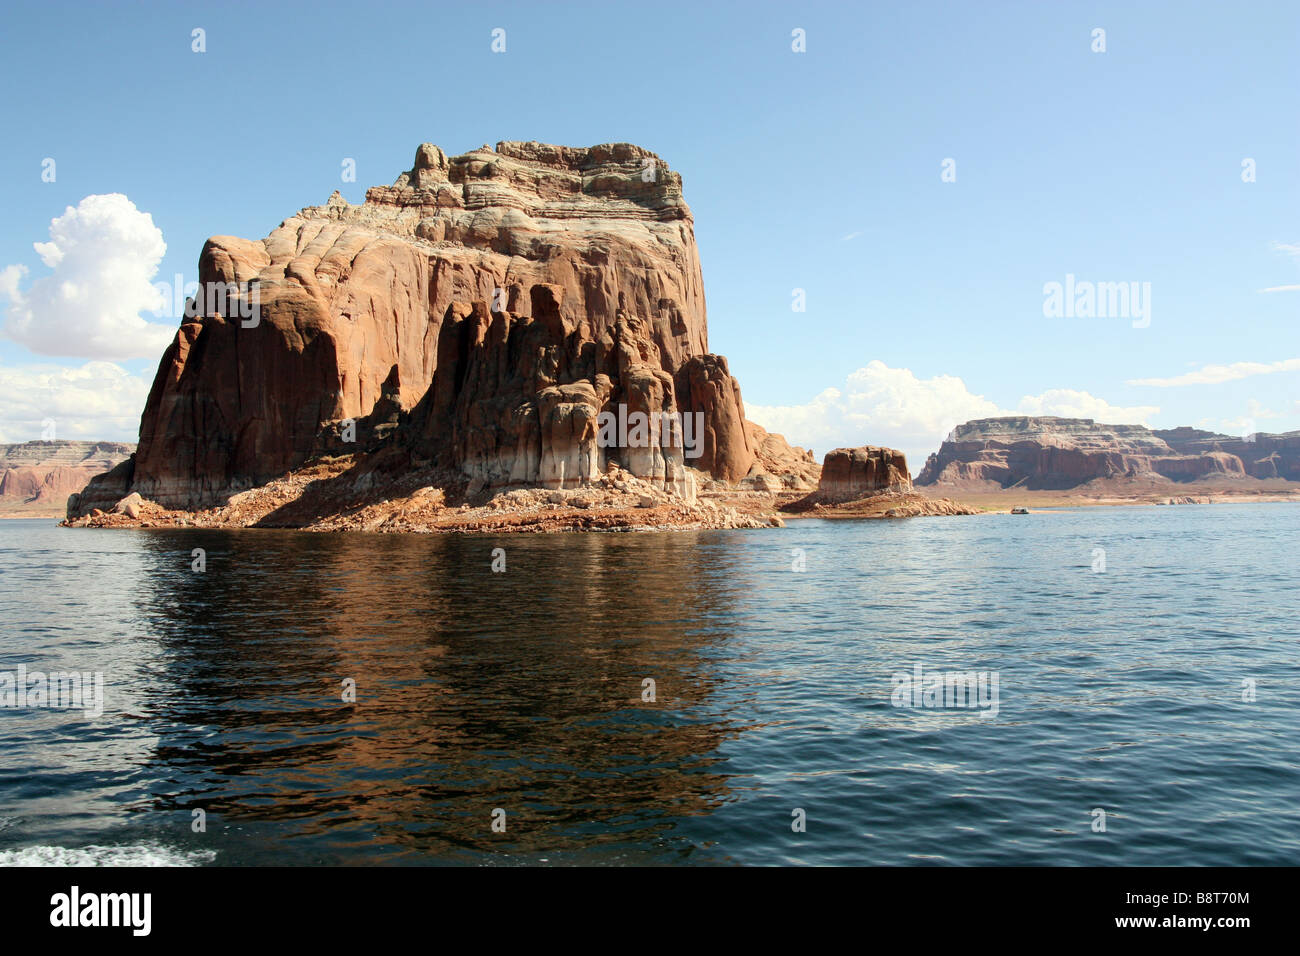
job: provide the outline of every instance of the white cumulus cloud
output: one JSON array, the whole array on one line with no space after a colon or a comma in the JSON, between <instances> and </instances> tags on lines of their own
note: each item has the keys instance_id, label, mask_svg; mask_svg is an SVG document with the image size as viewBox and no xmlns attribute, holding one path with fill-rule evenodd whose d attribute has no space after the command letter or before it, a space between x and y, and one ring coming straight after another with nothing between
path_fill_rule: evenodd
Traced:
<instances>
[{"instance_id":1,"label":"white cumulus cloud","mask_svg":"<svg viewBox=\"0 0 1300 956\"><path fill-rule=\"evenodd\" d=\"M41 365L10 367L0 366L0 434L7 443L41 439L45 421L54 421L54 437L59 439L137 441L140 417L148 395L151 382L111 362L93 361L76 368Z\"/></svg>"},{"instance_id":2,"label":"white cumulus cloud","mask_svg":"<svg viewBox=\"0 0 1300 956\"><path fill-rule=\"evenodd\" d=\"M806 404L789 406L764 406L746 403L746 416L769 431L782 434L793 444L813 448L819 457L832 448L871 444L898 448L906 453L912 472L918 472L927 455L935 450L953 427L972 419L1016 415L1082 417L1109 424L1142 423L1160 410L1155 406L1119 407L1084 391L1057 389L1022 398L1015 409L1002 409L997 403L971 392L960 377L942 375L919 380L910 369L887 367L883 362L873 361L849 375L843 390L829 387Z\"/></svg>"},{"instance_id":3,"label":"white cumulus cloud","mask_svg":"<svg viewBox=\"0 0 1300 956\"><path fill-rule=\"evenodd\" d=\"M176 332L172 326L146 321L139 313L160 310L167 305L151 281L166 250L161 230L123 194L89 195L50 223L50 241L33 243L49 274L36 278L26 292L18 286L28 270L22 265L0 269L0 296L10 301L2 332L9 338L40 354L103 359L158 357Z\"/></svg>"},{"instance_id":4,"label":"white cumulus cloud","mask_svg":"<svg viewBox=\"0 0 1300 956\"><path fill-rule=\"evenodd\" d=\"M1050 389L1037 396L1026 396L1020 400L1015 414L1034 416L1051 416L1081 418L1090 418L1100 423L1111 424L1145 424L1150 417L1159 412L1159 406L1116 406L1085 391L1062 389Z\"/></svg>"}]
</instances>

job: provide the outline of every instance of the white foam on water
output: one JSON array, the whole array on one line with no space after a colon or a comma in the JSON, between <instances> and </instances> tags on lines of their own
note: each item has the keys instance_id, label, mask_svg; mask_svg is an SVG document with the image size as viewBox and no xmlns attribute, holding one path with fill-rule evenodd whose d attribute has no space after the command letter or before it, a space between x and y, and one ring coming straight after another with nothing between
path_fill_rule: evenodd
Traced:
<instances>
[{"instance_id":1,"label":"white foam on water","mask_svg":"<svg viewBox=\"0 0 1300 956\"><path fill-rule=\"evenodd\" d=\"M124 866L166 867L171 866L197 866L212 861L216 855L215 851L201 850L186 850L154 844L138 844L121 846L90 846L78 848L39 845L13 850L0 851L0 866L57 867Z\"/></svg>"}]
</instances>

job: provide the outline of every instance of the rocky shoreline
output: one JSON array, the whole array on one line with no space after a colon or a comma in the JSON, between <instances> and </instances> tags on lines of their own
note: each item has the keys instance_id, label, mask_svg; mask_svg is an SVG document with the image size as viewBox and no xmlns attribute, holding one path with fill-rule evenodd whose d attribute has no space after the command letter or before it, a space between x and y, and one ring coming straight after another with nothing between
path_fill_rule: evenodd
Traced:
<instances>
[{"instance_id":1,"label":"rocky shoreline","mask_svg":"<svg viewBox=\"0 0 1300 956\"><path fill-rule=\"evenodd\" d=\"M1300 503L1300 483L1272 481L1247 489L1241 481L1180 485L1174 494L1169 482L1095 481L1071 490L963 489L940 498L934 489L913 489L900 454L888 449L838 449L829 454L818 489L810 493L757 487L752 483L730 486L698 476L696 483L706 487L690 500L611 464L601 478L566 490L527 486L477 490L463 475L437 470L402 471L383 457L343 456L318 460L268 484L235 494L219 506L195 510L168 508L132 492L108 507L70 515L60 524L67 527L128 528L294 529L315 532L436 533L526 533L773 528L804 519L859 520L1012 513L1013 509L1051 510L1060 508L1283 502ZM850 480L834 458L863 463L874 451L877 465L867 464Z\"/></svg>"},{"instance_id":2,"label":"rocky shoreline","mask_svg":"<svg viewBox=\"0 0 1300 956\"><path fill-rule=\"evenodd\" d=\"M236 494L220 506L196 510L168 508L131 492L108 510L94 508L88 515L71 515L60 524L67 527L116 528L281 528L316 532L439 533L474 532L494 534L593 531L744 529L784 527L786 518L892 518L980 513L946 499L933 499L908 489L864 490L845 498L818 492L808 495L725 488L701 493L690 501L613 465L597 480L569 490L522 486L472 491L464 477L432 470L385 475L375 462L346 456L318 461L263 486Z\"/></svg>"},{"instance_id":3,"label":"rocky shoreline","mask_svg":"<svg viewBox=\"0 0 1300 956\"><path fill-rule=\"evenodd\" d=\"M318 532L353 531L392 533L472 532L499 533L574 531L772 527L783 523L776 515L752 515L706 497L689 501L615 467L589 485L566 490L521 486L471 492L465 477L434 471L415 471L385 476L371 463L345 456L316 462L265 485L236 494L220 506L197 510L171 509L131 493L108 511L94 509L89 515L65 519L63 526L110 528L284 528Z\"/></svg>"},{"instance_id":4,"label":"rocky shoreline","mask_svg":"<svg viewBox=\"0 0 1300 956\"><path fill-rule=\"evenodd\" d=\"M1048 490L953 488L942 489L952 500L985 513L1008 513L1013 508L1049 509L1107 507L1212 505L1254 503L1300 503L1300 482L1256 482L1248 483L1238 482L1196 483L1190 486L1134 488L1119 482L1101 482L1066 490ZM939 489L926 488L927 493L938 493Z\"/></svg>"}]
</instances>

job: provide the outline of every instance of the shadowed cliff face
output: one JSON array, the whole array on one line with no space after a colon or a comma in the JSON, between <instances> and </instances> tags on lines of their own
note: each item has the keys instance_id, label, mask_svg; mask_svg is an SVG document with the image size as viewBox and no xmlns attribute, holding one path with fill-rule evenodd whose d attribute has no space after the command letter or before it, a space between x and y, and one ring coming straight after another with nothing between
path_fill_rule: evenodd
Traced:
<instances>
[{"instance_id":1,"label":"shadowed cliff face","mask_svg":"<svg viewBox=\"0 0 1300 956\"><path fill-rule=\"evenodd\" d=\"M936 454L932 454L915 482L919 485L959 486L980 483L1041 489L1066 489L1100 478L1161 477L1179 482L1209 478L1284 478L1300 481L1300 433L1239 438L1184 428L1157 432L1140 425L1105 425L1086 419L1017 417L971 421L955 429Z\"/></svg>"},{"instance_id":2,"label":"shadowed cliff face","mask_svg":"<svg viewBox=\"0 0 1300 956\"><path fill-rule=\"evenodd\" d=\"M472 480L539 483L592 474L610 453L636 475L667 482L682 480L682 451L659 446L594 450L595 418L621 404L650 413L701 414L701 453L684 463L725 481L747 476L757 456L746 428L738 385L721 357L709 355L703 285L690 210L682 198L680 177L652 153L627 143L580 148L505 142L451 158L430 143L419 147L413 167L391 186L370 188L365 203L353 206L336 194L323 206L304 209L259 242L220 236L207 241L200 260L200 285L232 290L223 308L202 300L163 357L143 415L132 490L171 507L202 507L279 476L335 445L344 422L371 416L379 405L413 455L446 463Z\"/></svg>"}]
</instances>

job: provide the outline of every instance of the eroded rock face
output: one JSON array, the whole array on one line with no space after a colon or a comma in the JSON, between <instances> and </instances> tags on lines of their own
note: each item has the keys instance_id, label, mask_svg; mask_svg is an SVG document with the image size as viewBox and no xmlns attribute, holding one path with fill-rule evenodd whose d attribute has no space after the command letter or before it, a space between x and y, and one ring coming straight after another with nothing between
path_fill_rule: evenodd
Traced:
<instances>
[{"instance_id":1,"label":"eroded rock face","mask_svg":"<svg viewBox=\"0 0 1300 956\"><path fill-rule=\"evenodd\" d=\"M451 303L440 329L439 366L427 394L411 414L406 441L414 457L464 472L478 489L515 484L536 484L560 490L596 480L614 462L636 476L689 497L694 497L688 466L696 466L694 424L684 429L671 374L665 371L651 324L618 311L613 327L594 342L583 337L581 321L566 308L564 288L553 284L536 284L530 289L531 313L490 312L484 303Z\"/></svg>"},{"instance_id":2,"label":"eroded rock face","mask_svg":"<svg viewBox=\"0 0 1300 956\"><path fill-rule=\"evenodd\" d=\"M1032 489L1065 489L1098 479L1146 477L1161 477L1178 482L1210 478L1300 478L1300 434L1254 436L1251 441L1185 428L1157 432L1140 425L1105 425L1092 420L1048 417L1012 417L971 421L955 429L936 454L931 455L917 480L917 485L973 486L986 482L1002 487L1017 485Z\"/></svg>"},{"instance_id":3,"label":"eroded rock face","mask_svg":"<svg viewBox=\"0 0 1300 956\"><path fill-rule=\"evenodd\" d=\"M413 168L387 187L371 187L363 204L351 205L336 193L324 206L306 208L258 242L218 235L207 242L200 258L200 284L229 290L224 302L205 294L162 358L144 413L131 490L170 507L201 508L284 474L316 455L337 451L349 424L358 423L359 446L391 438L417 459L435 459L486 485L513 482L565 485L597 476L612 455L631 473L675 487L689 481L687 466L731 482L746 476L754 461L738 385L721 357L709 354L703 285L690 211L682 197L680 176L654 154L628 143L576 148L504 141L454 158L429 143L418 147ZM669 440L601 448L598 417L619 405L645 413L700 413L701 455L684 458Z\"/></svg>"},{"instance_id":4,"label":"eroded rock face","mask_svg":"<svg viewBox=\"0 0 1300 956\"><path fill-rule=\"evenodd\" d=\"M830 500L851 500L889 492L902 492L911 490L912 485L904 454L894 449L871 446L834 449L824 457L818 489L819 497Z\"/></svg>"},{"instance_id":5,"label":"eroded rock face","mask_svg":"<svg viewBox=\"0 0 1300 956\"><path fill-rule=\"evenodd\" d=\"M70 494L67 498L65 511L67 520L90 514L96 510L105 511L111 510L117 502L129 493L134 473L135 457L132 455L106 472L95 476L89 480L81 491Z\"/></svg>"}]
</instances>

